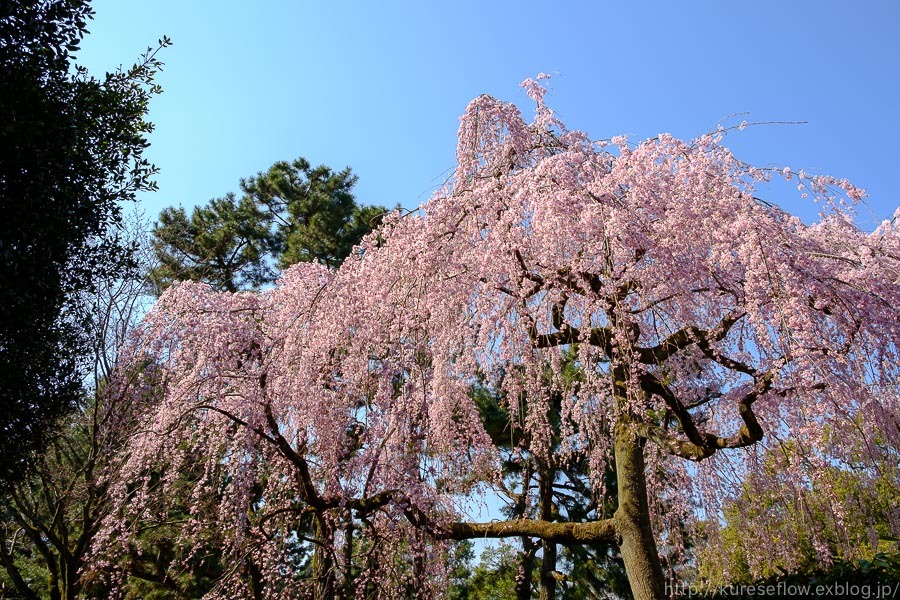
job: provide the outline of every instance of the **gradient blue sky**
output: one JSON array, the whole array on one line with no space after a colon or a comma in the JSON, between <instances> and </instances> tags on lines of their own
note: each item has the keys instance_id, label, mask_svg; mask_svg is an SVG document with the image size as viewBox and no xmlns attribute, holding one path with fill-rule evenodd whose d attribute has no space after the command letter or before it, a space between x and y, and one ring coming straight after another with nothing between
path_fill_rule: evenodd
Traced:
<instances>
[{"instance_id":1,"label":"gradient blue sky","mask_svg":"<svg viewBox=\"0 0 900 600\"><path fill-rule=\"evenodd\" d=\"M848 178L871 193L857 221L868 230L897 208L900 126L900 2L888 0L861 1L645 2L475 2L316 1L94 0L96 13L78 60L96 74L131 62L165 33L175 44L160 55L166 66L158 79L166 91L152 103L150 116L156 127L148 157L160 167L158 193L142 196L143 209L153 219L165 205L195 205L238 189L238 179L299 156L337 168L349 165L360 177L356 195L361 202L414 207L425 200L453 168L457 119L471 98L485 92L532 110L519 82L542 71L553 74L548 101L571 129L585 130L595 139L626 133L634 140L666 132L688 139L714 128L726 115L750 113L724 121L809 121L805 126L759 126L729 135L726 143L744 160ZM808 219L816 210L793 196L772 199Z\"/></svg>"}]
</instances>

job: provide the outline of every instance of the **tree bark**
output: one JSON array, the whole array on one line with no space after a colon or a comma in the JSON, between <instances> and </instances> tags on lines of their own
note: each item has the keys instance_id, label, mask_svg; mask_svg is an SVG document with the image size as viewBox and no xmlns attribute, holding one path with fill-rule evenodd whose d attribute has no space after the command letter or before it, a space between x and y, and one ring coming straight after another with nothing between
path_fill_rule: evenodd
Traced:
<instances>
[{"instance_id":1,"label":"tree bark","mask_svg":"<svg viewBox=\"0 0 900 600\"><path fill-rule=\"evenodd\" d=\"M522 548L519 558L515 589L516 595L516 600L532 600L532 574L537 545L529 536L520 537ZM516 499L513 517L519 519L524 517L526 512L526 500L532 476L531 462L529 461L521 474L522 480L522 492Z\"/></svg>"},{"instance_id":2,"label":"tree bark","mask_svg":"<svg viewBox=\"0 0 900 600\"><path fill-rule=\"evenodd\" d=\"M344 517L345 521L344 528L344 574L343 589L344 597L351 598L355 596L355 589L352 566L353 552L353 538L354 528L352 511L346 510Z\"/></svg>"},{"instance_id":3,"label":"tree bark","mask_svg":"<svg viewBox=\"0 0 900 600\"><path fill-rule=\"evenodd\" d=\"M557 578L556 566L557 560L557 546L555 542L546 541L542 541L542 559L540 579L540 600L553 600L556 596Z\"/></svg>"},{"instance_id":4,"label":"tree bark","mask_svg":"<svg viewBox=\"0 0 900 600\"><path fill-rule=\"evenodd\" d=\"M643 450L644 440L633 434L627 423L620 423L617 427L614 452L618 487L618 508L614 515L615 527L620 540L620 549L633 595L636 600L655 600L664 598L664 580L650 521Z\"/></svg>"},{"instance_id":5,"label":"tree bark","mask_svg":"<svg viewBox=\"0 0 900 600\"><path fill-rule=\"evenodd\" d=\"M534 557L536 549L536 544L530 537L525 536L521 537L522 550L519 556L518 573L515 589L516 595L516 600L531 600L532 596L532 589L531 574L534 564Z\"/></svg>"},{"instance_id":6,"label":"tree bark","mask_svg":"<svg viewBox=\"0 0 900 600\"><path fill-rule=\"evenodd\" d=\"M254 562L251 558L247 558L247 572L249 581L249 585L253 600L262 600L264 595L264 588L262 579L262 575L258 566Z\"/></svg>"},{"instance_id":7,"label":"tree bark","mask_svg":"<svg viewBox=\"0 0 900 600\"><path fill-rule=\"evenodd\" d=\"M579 523L563 522L550 522L523 518L513 520L484 523L456 522L440 526L431 534L437 539L460 540L486 538L505 538L526 536L563 544L585 544L605 542L614 542L617 538L614 519L609 519Z\"/></svg>"},{"instance_id":8,"label":"tree bark","mask_svg":"<svg viewBox=\"0 0 900 600\"><path fill-rule=\"evenodd\" d=\"M4 539L0 539L0 562L7 572L16 590L24 600L40 600L40 597L32 590L24 579L21 573L13 561L12 555L6 552L6 545L7 541ZM3 592L7 589L0 584L0 592Z\"/></svg>"},{"instance_id":9,"label":"tree bark","mask_svg":"<svg viewBox=\"0 0 900 600\"><path fill-rule=\"evenodd\" d=\"M540 580L540 600L554 600L556 593L556 585L557 547L556 542L548 540L542 540L542 558ZM553 481L555 477L554 464L541 462L539 466L539 480L540 514L541 520L550 522L554 519L553 494Z\"/></svg>"},{"instance_id":10,"label":"tree bark","mask_svg":"<svg viewBox=\"0 0 900 600\"><path fill-rule=\"evenodd\" d=\"M332 600L335 596L335 582L334 561L331 553L334 537L332 525L326 516L320 513L316 513L316 538L317 542L313 557L313 574L315 582L314 599L319 600Z\"/></svg>"}]
</instances>

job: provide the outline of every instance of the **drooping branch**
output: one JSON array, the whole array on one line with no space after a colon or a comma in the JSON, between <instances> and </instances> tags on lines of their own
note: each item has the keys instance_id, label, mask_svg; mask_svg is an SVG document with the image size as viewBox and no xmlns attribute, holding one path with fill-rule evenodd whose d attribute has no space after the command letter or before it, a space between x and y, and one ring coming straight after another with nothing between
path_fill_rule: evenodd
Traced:
<instances>
[{"instance_id":1,"label":"drooping branch","mask_svg":"<svg viewBox=\"0 0 900 600\"><path fill-rule=\"evenodd\" d=\"M435 539L454 540L489 538L497 539L501 538L522 537L538 538L546 541L567 544L578 544L608 542L618 543L618 536L613 518L579 523L567 522L556 522L534 519L516 519L484 523L462 522L440 523L403 497L401 492L391 492L393 499L398 502L411 525L425 531Z\"/></svg>"},{"instance_id":2,"label":"drooping branch","mask_svg":"<svg viewBox=\"0 0 900 600\"><path fill-rule=\"evenodd\" d=\"M520 282L525 279L531 281L537 285L535 291L544 286L545 280L541 275L534 273L528 268L520 251L517 248L513 253L522 268L522 275L520 279ZM534 291L528 294L530 297L534 292Z\"/></svg>"},{"instance_id":3,"label":"drooping branch","mask_svg":"<svg viewBox=\"0 0 900 600\"><path fill-rule=\"evenodd\" d=\"M368 515L390 503L399 492L395 489L380 491L372 496L359 499L350 499L344 501L344 505L355 512L360 516Z\"/></svg>"},{"instance_id":4,"label":"drooping branch","mask_svg":"<svg viewBox=\"0 0 900 600\"><path fill-rule=\"evenodd\" d=\"M673 293L653 300L645 304L627 311L630 314L640 314L652 309L660 305L670 301L678 297L680 293ZM710 292L713 288L702 286L700 287L693 288L689 291L695 294L699 293ZM726 290L719 287L719 291L726 293L731 293Z\"/></svg>"},{"instance_id":5,"label":"drooping branch","mask_svg":"<svg viewBox=\"0 0 900 600\"><path fill-rule=\"evenodd\" d=\"M565 309L568 302L568 294L563 293L559 302L552 305L551 310L552 323L555 328L560 329L564 328L565 324L564 321Z\"/></svg>"},{"instance_id":6,"label":"drooping branch","mask_svg":"<svg viewBox=\"0 0 900 600\"><path fill-rule=\"evenodd\" d=\"M636 435L653 442L669 454L697 462L710 457L715 451L702 445L681 439L677 437L659 425L648 423L637 423L632 426Z\"/></svg>"},{"instance_id":7,"label":"drooping branch","mask_svg":"<svg viewBox=\"0 0 900 600\"><path fill-rule=\"evenodd\" d=\"M273 533L268 532L265 528L267 522L284 515L293 515L302 517L313 512L312 508L303 504L293 503L289 506L267 511L261 515L256 526L262 533L266 539L272 539L275 537Z\"/></svg>"},{"instance_id":8,"label":"drooping branch","mask_svg":"<svg viewBox=\"0 0 900 600\"><path fill-rule=\"evenodd\" d=\"M231 412L214 405L206 404L195 405L192 410L206 409L218 413L227 418L237 425L244 427L253 432L265 442L278 448L279 452L295 466L300 477L302 499L311 506L317 509L326 508L313 483L308 464L300 452L296 451L282 435L277 421L268 402L264 402L264 411L269 431L267 432L249 423ZM263 374L259 379L261 385L265 387L265 377Z\"/></svg>"}]
</instances>

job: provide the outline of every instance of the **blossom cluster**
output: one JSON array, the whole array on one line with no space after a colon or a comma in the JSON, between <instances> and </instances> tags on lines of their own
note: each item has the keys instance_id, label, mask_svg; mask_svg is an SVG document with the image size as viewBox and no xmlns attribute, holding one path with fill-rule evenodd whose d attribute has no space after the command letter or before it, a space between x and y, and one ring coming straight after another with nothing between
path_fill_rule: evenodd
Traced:
<instances>
[{"instance_id":1,"label":"blossom cluster","mask_svg":"<svg viewBox=\"0 0 900 600\"><path fill-rule=\"evenodd\" d=\"M647 450L649 494L662 531L678 529L663 518L691 519L693 501L716 511L748 481L772 492L788 478L815 477L817 465L846 460L875 471L900 449L896 425L900 327L900 237L895 220L867 235L846 216L863 191L842 180L780 171L831 204L820 222L809 225L757 197L756 187L772 175L735 159L715 133L686 142L665 134L632 146L624 136L596 145L582 132L568 130L545 103L540 78L523 83L537 106L534 121L527 121L516 106L484 95L472 101L460 123L456 172L446 186L414 214L390 216L336 272L310 263L288 268L276 288L260 293L218 293L197 282L175 285L160 299L133 341L123 375L152 368L154 391L132 389L142 417L114 479L119 517L106 524L97 555L136 545L140 520L165 519L179 506L186 514L178 534L186 545L214 535L233 561L255 560L274 597L309 592L309 582L294 576L291 553L313 529L336 573L356 573L360 595L375 580L385 595L413 581L442 585L441 561L415 559L440 550L440 526L464 518L466 494L501 480L498 450L487 435L471 391L476 384L492 388L528 441L528 454L548 461L587 458L589 480L601 492L616 433L626 430ZM780 477L770 477L771 453L787 440L798 440L810 470L780 464ZM238 570L222 594L247 592ZM581 375L573 381L568 356Z\"/></svg>"}]
</instances>

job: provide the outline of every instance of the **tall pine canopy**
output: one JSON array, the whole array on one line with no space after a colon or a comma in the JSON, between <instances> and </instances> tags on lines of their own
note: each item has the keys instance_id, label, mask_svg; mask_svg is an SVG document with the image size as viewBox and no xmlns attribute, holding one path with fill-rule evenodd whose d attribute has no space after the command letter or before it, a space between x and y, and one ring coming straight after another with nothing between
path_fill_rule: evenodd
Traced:
<instances>
[{"instance_id":1,"label":"tall pine canopy","mask_svg":"<svg viewBox=\"0 0 900 600\"><path fill-rule=\"evenodd\" d=\"M152 274L159 293L176 280L203 281L225 292L252 289L273 282L282 268L301 262L314 262L333 268L339 266L363 237L379 224L387 210L380 206L364 206L357 203L352 190L358 180L349 167L337 172L324 165L314 167L303 157L292 162L278 161L267 170L240 182L241 197L230 194L194 208L190 216L183 207L170 207L163 211L154 230L154 245L160 265Z\"/></svg>"}]
</instances>

